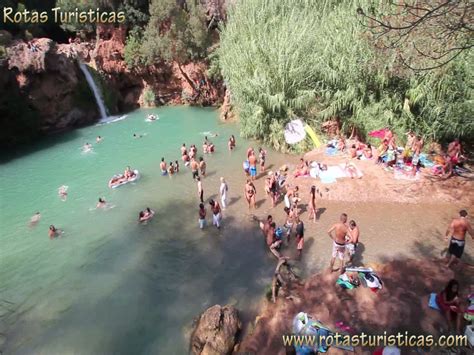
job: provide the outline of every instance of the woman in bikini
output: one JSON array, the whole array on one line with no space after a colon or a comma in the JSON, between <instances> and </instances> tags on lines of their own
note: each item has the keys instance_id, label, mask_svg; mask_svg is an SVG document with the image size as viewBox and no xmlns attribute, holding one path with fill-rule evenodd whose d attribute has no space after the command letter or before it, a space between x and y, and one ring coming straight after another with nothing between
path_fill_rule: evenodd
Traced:
<instances>
[{"instance_id":1,"label":"woman in bikini","mask_svg":"<svg viewBox=\"0 0 474 355\"><path fill-rule=\"evenodd\" d=\"M247 200L249 208L249 211L252 207L255 208L256 194L256 189L254 185L249 178L247 180L244 191L246 200Z\"/></svg>"},{"instance_id":2,"label":"woman in bikini","mask_svg":"<svg viewBox=\"0 0 474 355\"><path fill-rule=\"evenodd\" d=\"M311 188L310 193L310 197L308 205L309 215L309 220L313 219L314 222L316 222L316 204L315 200L316 190L316 186L313 185Z\"/></svg>"}]
</instances>

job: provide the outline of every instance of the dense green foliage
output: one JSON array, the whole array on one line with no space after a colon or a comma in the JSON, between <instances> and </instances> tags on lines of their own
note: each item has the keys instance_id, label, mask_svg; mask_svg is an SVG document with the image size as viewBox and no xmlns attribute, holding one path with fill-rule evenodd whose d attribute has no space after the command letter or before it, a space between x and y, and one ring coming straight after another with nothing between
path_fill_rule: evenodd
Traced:
<instances>
[{"instance_id":1,"label":"dense green foliage","mask_svg":"<svg viewBox=\"0 0 474 355\"><path fill-rule=\"evenodd\" d=\"M283 136L283 126L295 116L303 117L307 123L317 128L323 120L339 116L347 130L356 125L363 133L389 125L399 133L411 129L430 139L446 139L454 136L473 137L474 125L472 121L474 86L472 62L473 56L468 53L437 71L421 74L401 75L394 57L380 53L357 18L356 5L349 2L308 0L298 1L298 7L293 0L247 0L238 2L229 9L228 22L222 31L219 51L220 65L223 75L231 90L233 103L238 111L244 136L261 139L280 150L287 149Z\"/></svg>"},{"instance_id":2,"label":"dense green foliage","mask_svg":"<svg viewBox=\"0 0 474 355\"><path fill-rule=\"evenodd\" d=\"M150 19L142 34L140 30L136 29L130 33L128 37L125 52L126 60L128 67L136 67L142 64L153 64L157 61L162 60L169 62L175 61L182 64L190 60L205 57L210 40L206 25L206 17L204 9L200 3L192 0L178 2L174 0L153 0L149 5Z\"/></svg>"}]
</instances>

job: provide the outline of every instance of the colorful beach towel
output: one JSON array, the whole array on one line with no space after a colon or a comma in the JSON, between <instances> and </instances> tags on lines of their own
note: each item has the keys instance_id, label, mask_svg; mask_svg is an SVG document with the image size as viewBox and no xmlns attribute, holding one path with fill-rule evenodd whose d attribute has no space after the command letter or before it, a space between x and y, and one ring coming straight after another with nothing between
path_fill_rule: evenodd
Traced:
<instances>
[{"instance_id":1,"label":"colorful beach towel","mask_svg":"<svg viewBox=\"0 0 474 355\"><path fill-rule=\"evenodd\" d=\"M368 136L375 138L383 139L387 131L385 128L383 129L381 129L369 132Z\"/></svg>"}]
</instances>

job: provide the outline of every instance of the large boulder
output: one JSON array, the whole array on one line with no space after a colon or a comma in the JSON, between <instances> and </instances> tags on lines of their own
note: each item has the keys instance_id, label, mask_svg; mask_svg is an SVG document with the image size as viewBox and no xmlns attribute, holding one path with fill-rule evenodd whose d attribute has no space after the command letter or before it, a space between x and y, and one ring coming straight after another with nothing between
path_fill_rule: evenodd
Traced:
<instances>
[{"instance_id":1,"label":"large boulder","mask_svg":"<svg viewBox=\"0 0 474 355\"><path fill-rule=\"evenodd\" d=\"M226 306L214 305L208 309L200 316L195 329L191 337L191 343L190 345L192 354L211 355L215 354L223 355L232 353L239 333L242 325L238 315L238 310L232 306Z\"/></svg>"}]
</instances>

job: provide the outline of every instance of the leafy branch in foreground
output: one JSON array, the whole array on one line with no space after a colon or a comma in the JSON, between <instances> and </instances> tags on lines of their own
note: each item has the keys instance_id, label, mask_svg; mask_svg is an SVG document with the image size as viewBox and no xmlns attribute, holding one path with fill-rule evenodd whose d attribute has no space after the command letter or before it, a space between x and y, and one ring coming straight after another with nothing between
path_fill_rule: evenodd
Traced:
<instances>
[{"instance_id":1,"label":"leafy branch in foreground","mask_svg":"<svg viewBox=\"0 0 474 355\"><path fill-rule=\"evenodd\" d=\"M474 3L469 0L423 0L417 1L409 0L397 1L392 0L384 2L373 2L357 8L357 14L364 19L363 23L371 32L378 45L390 50L394 50L403 65L415 71L431 70L442 67L458 57L461 53L470 49L474 46Z\"/></svg>"}]
</instances>

